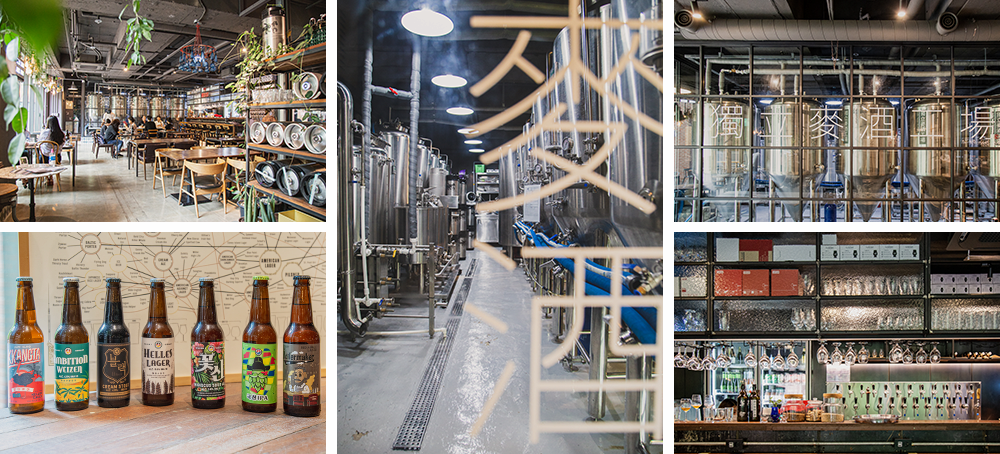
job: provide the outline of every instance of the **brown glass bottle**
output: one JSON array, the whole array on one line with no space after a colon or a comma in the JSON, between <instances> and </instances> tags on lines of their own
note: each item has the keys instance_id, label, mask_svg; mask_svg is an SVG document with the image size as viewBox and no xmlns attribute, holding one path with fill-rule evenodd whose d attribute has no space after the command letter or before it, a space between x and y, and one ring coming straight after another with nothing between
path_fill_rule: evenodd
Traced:
<instances>
[{"instance_id":1,"label":"brown glass bottle","mask_svg":"<svg viewBox=\"0 0 1000 454\"><path fill-rule=\"evenodd\" d=\"M79 279L75 277L63 278L64 298L62 321L54 336L55 348L55 406L58 411L74 411L89 408L89 364L89 335L83 324L79 299Z\"/></svg>"},{"instance_id":2,"label":"brown glass bottle","mask_svg":"<svg viewBox=\"0 0 1000 454\"><path fill-rule=\"evenodd\" d=\"M173 332L167 320L167 314L165 298L165 284L163 279L153 278L150 282L151 295L148 321L142 332L142 361L141 365L142 377L142 404L152 406L161 406L172 405L174 401L174 355Z\"/></svg>"},{"instance_id":3,"label":"brown glass bottle","mask_svg":"<svg viewBox=\"0 0 1000 454\"><path fill-rule=\"evenodd\" d=\"M253 289L250 312L250 320L243 334L242 343L242 361L241 372L242 378L241 401L244 410L254 412L274 412L277 406L276 333L270 322L268 287L268 276L254 276L253 281Z\"/></svg>"},{"instance_id":4,"label":"brown glass bottle","mask_svg":"<svg viewBox=\"0 0 1000 454\"><path fill-rule=\"evenodd\" d=\"M43 334L37 324L32 291L32 278L20 276L17 280L17 297L15 322L8 336L8 399L10 412L16 414L25 414L39 412L44 408L44 389Z\"/></svg>"},{"instance_id":5,"label":"brown glass bottle","mask_svg":"<svg viewBox=\"0 0 1000 454\"><path fill-rule=\"evenodd\" d=\"M197 321L191 333L192 351L192 374L191 389L192 407L202 409L215 409L225 407L224 332L218 324L214 296L214 282L212 278L201 278L199 283L200 289Z\"/></svg>"},{"instance_id":6,"label":"brown glass bottle","mask_svg":"<svg viewBox=\"0 0 1000 454\"><path fill-rule=\"evenodd\" d=\"M295 276L291 312L291 321L283 336L283 407L286 414L304 417L318 416L321 412L320 395L321 382L320 371L320 336L313 323L309 283L310 276Z\"/></svg>"},{"instance_id":7,"label":"brown glass bottle","mask_svg":"<svg viewBox=\"0 0 1000 454\"><path fill-rule=\"evenodd\" d=\"M121 278L106 278L106 303L104 321L97 334L98 360L98 406L103 407L117 408L128 406L130 402L130 334L123 320L123 310L121 296Z\"/></svg>"}]
</instances>

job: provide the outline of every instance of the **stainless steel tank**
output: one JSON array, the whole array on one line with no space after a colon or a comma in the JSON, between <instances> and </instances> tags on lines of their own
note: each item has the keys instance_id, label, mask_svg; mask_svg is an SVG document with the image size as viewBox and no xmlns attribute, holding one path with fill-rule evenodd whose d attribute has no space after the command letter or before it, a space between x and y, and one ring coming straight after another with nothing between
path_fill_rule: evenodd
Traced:
<instances>
[{"instance_id":1,"label":"stainless steel tank","mask_svg":"<svg viewBox=\"0 0 1000 454\"><path fill-rule=\"evenodd\" d=\"M499 161L499 199L504 199L516 196L520 193L517 183L519 179L518 164L518 155L515 153L510 153L502 156ZM507 209L509 210L498 211L498 217L499 221L498 230L499 242L501 246L510 247L518 246L514 232L514 221L515 217L519 212L518 208Z\"/></svg>"},{"instance_id":2,"label":"stainless steel tank","mask_svg":"<svg viewBox=\"0 0 1000 454\"><path fill-rule=\"evenodd\" d=\"M808 101L776 100L761 110L761 120L762 130L760 135L763 147L780 147L764 150L767 173L773 182L778 196L789 200L782 200L782 204L795 221L801 221L802 217L800 212L801 196L808 197L813 181L822 174L824 169L823 150L819 148L802 150L798 147L823 147L823 136L809 131L810 120L820 107L818 103Z\"/></svg>"},{"instance_id":3,"label":"stainless steel tank","mask_svg":"<svg viewBox=\"0 0 1000 454\"><path fill-rule=\"evenodd\" d=\"M429 174L431 158L431 153L429 149L422 144L418 145L417 174L415 183L417 188L427 188L429 183Z\"/></svg>"},{"instance_id":4,"label":"stainless steel tank","mask_svg":"<svg viewBox=\"0 0 1000 454\"><path fill-rule=\"evenodd\" d=\"M410 141L408 133L395 131L388 131L383 133L383 138L389 145L387 152L388 156L392 161L393 169L391 179L391 200L393 211L391 218L393 238L409 238L409 227L407 210L409 206L409 155ZM397 243L394 239L393 244Z\"/></svg>"},{"instance_id":5,"label":"stainless steel tank","mask_svg":"<svg viewBox=\"0 0 1000 454\"><path fill-rule=\"evenodd\" d=\"M702 141L705 148L701 157L702 167L701 181L704 189L712 197L748 197L751 180L751 114L749 105L738 100L722 99L705 100L703 111ZM722 200L715 203L717 221L729 221L735 219L737 203L731 200ZM710 148L712 147L736 147L734 148Z\"/></svg>"},{"instance_id":6,"label":"stainless steel tank","mask_svg":"<svg viewBox=\"0 0 1000 454\"><path fill-rule=\"evenodd\" d=\"M129 102L130 110L129 116L130 115L139 120L142 115L150 115L149 108L148 98L142 96L132 95Z\"/></svg>"},{"instance_id":7,"label":"stainless steel tank","mask_svg":"<svg viewBox=\"0 0 1000 454\"><path fill-rule=\"evenodd\" d=\"M126 97L122 95L111 95L107 100L108 103L104 105L106 109L110 108L114 116L118 118L125 118L126 114ZM103 112L101 114L103 117Z\"/></svg>"},{"instance_id":8,"label":"stainless steel tank","mask_svg":"<svg viewBox=\"0 0 1000 454\"><path fill-rule=\"evenodd\" d=\"M150 113L154 118L158 116L164 119L171 117L169 110L168 103L168 99L162 96L158 96L151 98L150 103Z\"/></svg>"},{"instance_id":9,"label":"stainless steel tank","mask_svg":"<svg viewBox=\"0 0 1000 454\"><path fill-rule=\"evenodd\" d=\"M265 56L273 56L277 55L279 51L287 42L286 23L285 12L283 8L276 6L269 6L265 8L262 18L262 43Z\"/></svg>"},{"instance_id":10,"label":"stainless steel tank","mask_svg":"<svg viewBox=\"0 0 1000 454\"><path fill-rule=\"evenodd\" d=\"M105 98L99 94L91 93L86 96L86 106L85 110L86 114L87 127L98 127L101 119L104 113L105 105Z\"/></svg>"},{"instance_id":11,"label":"stainless steel tank","mask_svg":"<svg viewBox=\"0 0 1000 454\"><path fill-rule=\"evenodd\" d=\"M951 149L953 138L951 123L954 111L950 102L935 100L923 100L915 103L908 113L909 141L910 147L927 148L909 150L908 173L915 175L920 180L920 192L922 196L940 199L950 198L953 192L964 180L965 175L954 172ZM926 206L933 221L938 222L946 202L927 202Z\"/></svg>"},{"instance_id":12,"label":"stainless steel tank","mask_svg":"<svg viewBox=\"0 0 1000 454\"><path fill-rule=\"evenodd\" d=\"M997 184L1000 180L1000 149L987 150L974 147L1000 147L1000 134L996 128L1000 128L1000 102L988 100L979 105L973 103L979 100L971 100L959 106L960 115L958 120L961 141L959 145L968 146L968 150L960 152L958 158L959 165L957 169L961 172L968 172L967 176L973 178L979 188L987 198L997 198L996 190ZM958 175L956 179L962 177Z\"/></svg>"},{"instance_id":13,"label":"stainless steel tank","mask_svg":"<svg viewBox=\"0 0 1000 454\"><path fill-rule=\"evenodd\" d=\"M180 118L186 116L185 107L184 108L185 99L180 97L170 97L168 103L169 115L173 118Z\"/></svg>"},{"instance_id":14,"label":"stainless steel tank","mask_svg":"<svg viewBox=\"0 0 1000 454\"><path fill-rule=\"evenodd\" d=\"M883 99L858 99L842 110L843 125L840 138L841 146L851 148L845 151L845 172L850 180L854 199L872 199L854 203L865 222L869 221L876 205L884 190L885 183L896 174L899 167L898 150L893 148L898 146L896 114L895 109L889 102ZM882 150L861 149L860 148L882 147L887 148Z\"/></svg>"},{"instance_id":15,"label":"stainless steel tank","mask_svg":"<svg viewBox=\"0 0 1000 454\"><path fill-rule=\"evenodd\" d=\"M394 225L392 195L386 188L391 188L392 176L392 162L383 150L379 148L372 148L366 163L367 182L367 198L368 214L366 226L369 233L369 241L374 244L397 244L396 231L392 228Z\"/></svg>"},{"instance_id":16,"label":"stainless steel tank","mask_svg":"<svg viewBox=\"0 0 1000 454\"><path fill-rule=\"evenodd\" d=\"M429 181L428 190L430 194L440 197L444 196L447 188L447 171L439 167L434 167L429 170Z\"/></svg>"},{"instance_id":17,"label":"stainless steel tank","mask_svg":"<svg viewBox=\"0 0 1000 454\"><path fill-rule=\"evenodd\" d=\"M443 206L422 206L417 208L417 244L422 245L434 244L438 246L446 246L448 242L448 228L449 224L448 209Z\"/></svg>"}]
</instances>

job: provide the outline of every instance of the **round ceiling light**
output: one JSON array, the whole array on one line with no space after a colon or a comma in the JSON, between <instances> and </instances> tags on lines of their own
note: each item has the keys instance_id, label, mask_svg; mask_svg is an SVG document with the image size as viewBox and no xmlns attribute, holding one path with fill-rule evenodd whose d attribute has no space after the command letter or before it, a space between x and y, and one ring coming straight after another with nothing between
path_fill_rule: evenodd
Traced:
<instances>
[{"instance_id":1,"label":"round ceiling light","mask_svg":"<svg viewBox=\"0 0 1000 454\"><path fill-rule=\"evenodd\" d=\"M469 140L465 140L464 144L475 145L479 145L483 143L482 140L475 139L471 139Z\"/></svg>"},{"instance_id":2,"label":"round ceiling light","mask_svg":"<svg viewBox=\"0 0 1000 454\"><path fill-rule=\"evenodd\" d=\"M446 109L447 113L458 116L463 116L470 115L474 113L473 109L466 107L453 107Z\"/></svg>"},{"instance_id":3,"label":"round ceiling light","mask_svg":"<svg viewBox=\"0 0 1000 454\"><path fill-rule=\"evenodd\" d=\"M446 88L457 88L465 86L467 84L467 80L462 77L450 74L445 74L436 76L431 79L432 83L438 86Z\"/></svg>"},{"instance_id":4,"label":"round ceiling light","mask_svg":"<svg viewBox=\"0 0 1000 454\"><path fill-rule=\"evenodd\" d=\"M471 153L482 153L486 150L479 148L475 148L468 151Z\"/></svg>"},{"instance_id":5,"label":"round ceiling light","mask_svg":"<svg viewBox=\"0 0 1000 454\"><path fill-rule=\"evenodd\" d=\"M427 8L422 9L409 12L402 16L401 23L406 30L418 35L430 37L436 37L443 36L451 32L455 28L452 20L443 14L431 10Z\"/></svg>"}]
</instances>

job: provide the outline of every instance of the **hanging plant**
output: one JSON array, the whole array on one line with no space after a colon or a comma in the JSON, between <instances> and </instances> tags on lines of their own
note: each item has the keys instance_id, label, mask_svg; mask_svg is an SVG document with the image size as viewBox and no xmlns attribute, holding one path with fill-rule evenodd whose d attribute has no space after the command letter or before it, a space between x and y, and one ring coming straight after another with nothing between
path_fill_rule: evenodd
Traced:
<instances>
[{"instance_id":1,"label":"hanging plant","mask_svg":"<svg viewBox=\"0 0 1000 454\"><path fill-rule=\"evenodd\" d=\"M133 12L135 16L127 21L126 38L127 46L125 50L126 54L132 49L132 54L130 55L126 64L126 68L130 69L133 64L144 65L147 60L140 54L140 46L143 39L151 42L151 33L155 24L150 20L139 15L140 4L140 0L133 0L132 5ZM124 14L128 7L127 5L118 16L121 21Z\"/></svg>"}]
</instances>

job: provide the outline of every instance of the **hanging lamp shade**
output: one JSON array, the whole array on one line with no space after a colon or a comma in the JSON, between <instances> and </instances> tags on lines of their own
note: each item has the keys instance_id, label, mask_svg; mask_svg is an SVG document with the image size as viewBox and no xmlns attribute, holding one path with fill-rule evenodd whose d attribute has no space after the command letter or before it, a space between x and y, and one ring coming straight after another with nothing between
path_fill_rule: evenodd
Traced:
<instances>
[{"instance_id":1,"label":"hanging lamp shade","mask_svg":"<svg viewBox=\"0 0 1000 454\"><path fill-rule=\"evenodd\" d=\"M196 35L194 43L181 48L181 54L179 62L178 70L193 73L213 73L218 71L218 62L216 50L213 46L206 45L202 43L200 32L200 23L196 27Z\"/></svg>"}]
</instances>

